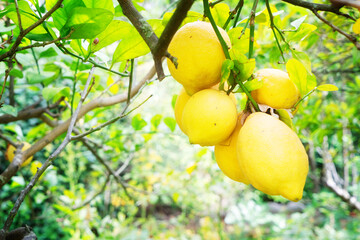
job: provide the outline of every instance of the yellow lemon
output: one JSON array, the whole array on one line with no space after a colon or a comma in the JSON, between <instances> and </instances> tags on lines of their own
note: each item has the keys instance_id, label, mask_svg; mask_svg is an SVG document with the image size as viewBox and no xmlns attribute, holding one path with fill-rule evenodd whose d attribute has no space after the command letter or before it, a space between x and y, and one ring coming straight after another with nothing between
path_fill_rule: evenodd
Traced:
<instances>
[{"instance_id":1,"label":"yellow lemon","mask_svg":"<svg viewBox=\"0 0 360 240\"><path fill-rule=\"evenodd\" d=\"M15 155L16 148L13 145L9 144L5 155L9 162L12 162ZM22 151L25 151L31 147L30 143L24 142L23 143ZM29 164L31 161L33 157L32 156L25 160L21 166L23 167Z\"/></svg>"},{"instance_id":2,"label":"yellow lemon","mask_svg":"<svg viewBox=\"0 0 360 240\"><path fill-rule=\"evenodd\" d=\"M265 104L273 108L280 109L289 109L293 107L300 97L300 93L294 82L290 80L288 73L277 69L263 69L258 71L253 75L257 78L262 79L263 83L262 87L251 92L252 96L256 102L261 104Z\"/></svg>"},{"instance_id":3,"label":"yellow lemon","mask_svg":"<svg viewBox=\"0 0 360 240\"><path fill-rule=\"evenodd\" d=\"M190 98L190 97L186 92L184 88L182 88L176 100L175 107L174 106L175 119L178 125L183 132L184 132L184 128L183 128L181 120L182 116L183 110L187 102Z\"/></svg>"},{"instance_id":4,"label":"yellow lemon","mask_svg":"<svg viewBox=\"0 0 360 240\"><path fill-rule=\"evenodd\" d=\"M299 201L302 197L304 187L308 171L308 156L300 140L294 131L281 121L274 117L264 113L252 113L246 120L239 133L237 144L237 151L239 163L251 185L263 192L270 195L280 195L292 201Z\"/></svg>"},{"instance_id":5,"label":"yellow lemon","mask_svg":"<svg viewBox=\"0 0 360 240\"><path fill-rule=\"evenodd\" d=\"M215 145L215 151L214 149L215 157L216 161L219 167L226 176L235 181L241 182L246 184L250 184L239 164L239 162L242 160L237 158L237 151L236 153L237 141L239 132L242 126L241 123L241 113L238 117L236 126L233 132L229 138L226 145L222 143Z\"/></svg>"},{"instance_id":6,"label":"yellow lemon","mask_svg":"<svg viewBox=\"0 0 360 240\"><path fill-rule=\"evenodd\" d=\"M174 110L175 119L178 125L183 132L184 132L184 129L181 122L183 110L186 104L190 97L187 93L184 88L182 88L177 98L175 103ZM237 101L235 96L233 93L229 94L229 95L236 106ZM212 89L219 90L219 84L217 84L210 88Z\"/></svg>"},{"instance_id":7,"label":"yellow lemon","mask_svg":"<svg viewBox=\"0 0 360 240\"><path fill-rule=\"evenodd\" d=\"M204 146L213 146L225 140L230 136L236 125L237 119L237 113L236 106L231 98L225 92L212 89L206 89L196 93L190 97L184 108L182 116L182 122L184 130L188 137L189 137L190 143L197 144Z\"/></svg>"},{"instance_id":8,"label":"yellow lemon","mask_svg":"<svg viewBox=\"0 0 360 240\"><path fill-rule=\"evenodd\" d=\"M221 70L222 64L225 58L221 45L210 23L199 21L186 24L177 31L169 45L168 52L177 59L178 66L176 67L168 58L167 61L169 70L174 79L183 85L189 95L191 95L200 90L209 88L219 82L221 77ZM223 29L219 28L221 34L229 47L232 46L228 35Z\"/></svg>"}]
</instances>

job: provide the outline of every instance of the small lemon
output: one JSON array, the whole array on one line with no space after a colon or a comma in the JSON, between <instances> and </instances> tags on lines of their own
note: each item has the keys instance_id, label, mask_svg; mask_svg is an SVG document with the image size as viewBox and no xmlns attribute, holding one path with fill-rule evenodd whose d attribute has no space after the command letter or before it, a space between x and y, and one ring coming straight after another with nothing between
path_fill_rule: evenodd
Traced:
<instances>
[{"instance_id":1,"label":"small lemon","mask_svg":"<svg viewBox=\"0 0 360 240\"><path fill-rule=\"evenodd\" d=\"M201 21L197 21L195 22L187 23L177 31L169 45L168 52L177 59L178 66L177 69L171 60L167 59L167 62L169 70L174 79L183 85L189 95L191 95L200 90L209 88L219 82L221 77L221 70L222 64L225 59L222 47L210 23ZM231 46L230 38L224 30L218 27L221 34L229 47Z\"/></svg>"},{"instance_id":2,"label":"small lemon","mask_svg":"<svg viewBox=\"0 0 360 240\"><path fill-rule=\"evenodd\" d=\"M309 168L308 163L308 156L300 140L294 131L281 121L274 117L264 113L252 113L246 120L239 133L237 144L237 151L239 163L251 185L263 192L270 195L280 195L292 201L298 201L302 198L303 190Z\"/></svg>"},{"instance_id":3,"label":"small lemon","mask_svg":"<svg viewBox=\"0 0 360 240\"><path fill-rule=\"evenodd\" d=\"M185 106L185 105L190 98L190 97L187 93L184 88L182 88L177 98L175 103L174 110L175 119L182 132L184 132L184 129L181 122L183 110ZM234 94L232 93L229 94L229 95L236 106L237 101ZM219 84L217 84L210 88L212 89L219 90Z\"/></svg>"},{"instance_id":4,"label":"small lemon","mask_svg":"<svg viewBox=\"0 0 360 240\"><path fill-rule=\"evenodd\" d=\"M263 83L262 87L251 92L252 96L256 102L261 104L265 104L273 108L280 109L289 109L293 107L300 97L300 93L294 82L290 80L288 73L277 69L262 69L254 73L254 76L257 78L262 79Z\"/></svg>"},{"instance_id":5,"label":"small lemon","mask_svg":"<svg viewBox=\"0 0 360 240\"><path fill-rule=\"evenodd\" d=\"M9 144L5 155L9 162L12 162L15 155L16 148L13 145ZM31 147L30 143L24 142L23 143L22 151L25 151ZM29 164L31 161L33 157L32 156L25 160L21 166L22 167L23 167Z\"/></svg>"},{"instance_id":6,"label":"small lemon","mask_svg":"<svg viewBox=\"0 0 360 240\"><path fill-rule=\"evenodd\" d=\"M236 125L237 119L237 113L236 106L231 98L225 92L212 89L206 89L198 92L191 96L184 108L181 121L183 125L184 131L187 135L189 137L190 143L197 144L204 146L213 146L225 140L230 136Z\"/></svg>"},{"instance_id":7,"label":"small lemon","mask_svg":"<svg viewBox=\"0 0 360 240\"><path fill-rule=\"evenodd\" d=\"M236 126L233 132L229 138L226 142L227 144L223 143L217 144L214 149L215 157L217 163L219 167L226 176L235 181L241 182L249 185L249 182L240 166L239 161L242 160L237 158L237 151L236 151L238 135L241 128L242 127L241 120L242 115L240 114L238 118Z\"/></svg>"}]
</instances>

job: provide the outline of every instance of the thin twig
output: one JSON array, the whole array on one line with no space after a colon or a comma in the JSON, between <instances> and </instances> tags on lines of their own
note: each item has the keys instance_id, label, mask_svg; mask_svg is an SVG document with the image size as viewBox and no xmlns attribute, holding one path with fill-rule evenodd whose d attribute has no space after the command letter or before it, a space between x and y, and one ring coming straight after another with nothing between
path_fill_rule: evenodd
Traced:
<instances>
[{"instance_id":1,"label":"thin twig","mask_svg":"<svg viewBox=\"0 0 360 240\"><path fill-rule=\"evenodd\" d=\"M0 138L4 140L8 143L12 145L16 148L18 148L18 144L17 144L9 138L4 135L1 133L0 134Z\"/></svg>"},{"instance_id":2,"label":"thin twig","mask_svg":"<svg viewBox=\"0 0 360 240\"><path fill-rule=\"evenodd\" d=\"M46 41L42 43L40 43L38 42L24 47L18 48L17 47L17 51L20 51L25 50L31 48L40 47L44 47L51 44L55 43L59 41L68 39L74 31L74 29L72 29L68 35L64 37L59 37L56 39L50 41Z\"/></svg>"},{"instance_id":3,"label":"thin twig","mask_svg":"<svg viewBox=\"0 0 360 240\"><path fill-rule=\"evenodd\" d=\"M5 76L3 85L1 90L0 97L0 101L1 101L4 91L6 85L7 79L9 76L10 72L12 69L12 67L11 67L5 70Z\"/></svg>"},{"instance_id":4,"label":"thin twig","mask_svg":"<svg viewBox=\"0 0 360 240\"><path fill-rule=\"evenodd\" d=\"M277 36L274 29L275 24L274 23L273 15L271 11L270 5L269 4L269 0L265 0L267 9L269 14L270 20L270 26L272 30L274 36L278 47L284 63L286 62L283 51L280 44Z\"/></svg>"},{"instance_id":5,"label":"thin twig","mask_svg":"<svg viewBox=\"0 0 360 240\"><path fill-rule=\"evenodd\" d=\"M129 78L128 94L127 101L127 106L129 105L131 97L130 94L131 94L132 84L134 76L134 67L135 67L134 63L134 59L131 59L131 68Z\"/></svg>"},{"instance_id":6,"label":"thin twig","mask_svg":"<svg viewBox=\"0 0 360 240\"><path fill-rule=\"evenodd\" d=\"M255 38L254 40L255 33L254 35L255 29L255 15L258 2L258 0L254 0L253 6L251 12L249 19L250 19L250 29L249 46L249 52L248 54L250 60L253 56L253 49Z\"/></svg>"},{"instance_id":7,"label":"thin twig","mask_svg":"<svg viewBox=\"0 0 360 240\"><path fill-rule=\"evenodd\" d=\"M108 68L101 65L97 63L93 60L90 58L85 61L85 58L82 57L71 52L62 45L63 44L57 43L57 47L65 54L71 55L72 56L82 61L82 62L86 62L86 61L94 65L96 67L105 70L123 77L127 77L128 75L129 74L119 72Z\"/></svg>"},{"instance_id":8,"label":"thin twig","mask_svg":"<svg viewBox=\"0 0 360 240\"><path fill-rule=\"evenodd\" d=\"M315 10L313 10L313 12L315 15L317 17L322 21L329 26L335 31L341 34L347 38L347 39L353 43L358 50L360 50L360 45L357 41L356 37L352 36L353 35L348 34L341 29L334 25L323 17Z\"/></svg>"},{"instance_id":9,"label":"thin twig","mask_svg":"<svg viewBox=\"0 0 360 240\"><path fill-rule=\"evenodd\" d=\"M15 2L15 6L17 15L18 21L20 32L21 34L23 31L22 25L20 12L19 9L18 2L17 0L13 1Z\"/></svg>"},{"instance_id":10,"label":"thin twig","mask_svg":"<svg viewBox=\"0 0 360 240\"><path fill-rule=\"evenodd\" d=\"M244 0L240 0L234 9L235 10L232 10L229 14L229 16L226 21L222 28L225 29L226 29L231 20L236 13L236 17L234 23L235 27L234 25L235 28L237 20L238 19L241 11L244 4Z\"/></svg>"},{"instance_id":11,"label":"thin twig","mask_svg":"<svg viewBox=\"0 0 360 240\"><path fill-rule=\"evenodd\" d=\"M115 117L110 120L96 127L92 128L91 128L83 133L76 135L71 137L71 140L77 140L92 133L96 131L98 131L107 126L127 116L132 112L141 106L148 100L153 96L151 95L147 98L141 103L126 113L122 113L116 117Z\"/></svg>"}]
</instances>

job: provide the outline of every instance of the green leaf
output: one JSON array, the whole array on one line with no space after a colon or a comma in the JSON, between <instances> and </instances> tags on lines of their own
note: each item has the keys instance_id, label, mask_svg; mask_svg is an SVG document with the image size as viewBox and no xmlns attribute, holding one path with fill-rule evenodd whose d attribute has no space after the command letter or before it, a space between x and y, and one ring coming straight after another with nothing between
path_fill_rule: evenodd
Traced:
<instances>
[{"instance_id":1,"label":"green leaf","mask_svg":"<svg viewBox=\"0 0 360 240\"><path fill-rule=\"evenodd\" d=\"M113 57L112 64L125 60L135 58L146 54L151 51L143 39L133 25L125 36L121 39L114 53ZM148 21L155 33L158 37L163 30L164 26L161 24L161 20L154 19Z\"/></svg>"},{"instance_id":2,"label":"green leaf","mask_svg":"<svg viewBox=\"0 0 360 240\"><path fill-rule=\"evenodd\" d=\"M293 123L290 115L288 111L284 109L278 109L276 110L279 115L279 119L287 125L292 129L293 129Z\"/></svg>"},{"instance_id":3,"label":"green leaf","mask_svg":"<svg viewBox=\"0 0 360 240\"><path fill-rule=\"evenodd\" d=\"M248 81L245 82L244 85L249 92L250 92L257 89L261 88L263 85L263 80L261 79L255 78L255 79Z\"/></svg>"},{"instance_id":4,"label":"green leaf","mask_svg":"<svg viewBox=\"0 0 360 240\"><path fill-rule=\"evenodd\" d=\"M45 87L42 91L42 96L43 94L44 99L48 101L53 99L56 95L66 96L66 97L70 98L70 88L68 87L53 87L47 86L49 87Z\"/></svg>"},{"instance_id":5,"label":"green leaf","mask_svg":"<svg viewBox=\"0 0 360 240\"><path fill-rule=\"evenodd\" d=\"M152 117L151 122L153 128L156 129L157 129L157 128L161 122L162 118L162 115L160 114L156 114L156 115Z\"/></svg>"},{"instance_id":6,"label":"green leaf","mask_svg":"<svg viewBox=\"0 0 360 240\"><path fill-rule=\"evenodd\" d=\"M176 102L178 95L176 94L174 94L171 101L171 105L174 110Z\"/></svg>"},{"instance_id":7,"label":"green leaf","mask_svg":"<svg viewBox=\"0 0 360 240\"><path fill-rule=\"evenodd\" d=\"M230 74L234 67L234 63L233 61L229 59L225 59L222 65L221 72L221 79L219 89L224 89L224 85L225 83L229 78Z\"/></svg>"},{"instance_id":8,"label":"green leaf","mask_svg":"<svg viewBox=\"0 0 360 240\"><path fill-rule=\"evenodd\" d=\"M295 83L300 92L301 96L303 96L308 92L307 89L308 89L307 84L307 73L306 69L302 63L297 60L293 58L286 63L286 68L291 80Z\"/></svg>"},{"instance_id":9,"label":"green leaf","mask_svg":"<svg viewBox=\"0 0 360 240\"><path fill-rule=\"evenodd\" d=\"M222 27L225 23L227 19L229 16L230 9L228 5L225 3L219 3L210 9L210 10L215 21L216 25Z\"/></svg>"},{"instance_id":10,"label":"green leaf","mask_svg":"<svg viewBox=\"0 0 360 240\"><path fill-rule=\"evenodd\" d=\"M166 117L165 119L164 117L164 122L169 128L172 132L175 130L176 126L176 120L174 118L170 117Z\"/></svg>"},{"instance_id":11,"label":"green leaf","mask_svg":"<svg viewBox=\"0 0 360 240\"><path fill-rule=\"evenodd\" d=\"M309 35L309 34L317 29L317 27L311 24L303 23L302 23L297 31L293 32L288 32L286 36L287 41L289 42L293 41L297 42L297 43L301 41Z\"/></svg>"},{"instance_id":12,"label":"green leaf","mask_svg":"<svg viewBox=\"0 0 360 240\"><path fill-rule=\"evenodd\" d=\"M52 57L56 56L58 55L56 51L55 52L54 48L49 48L46 50L41 52L39 56L39 58Z\"/></svg>"},{"instance_id":13,"label":"green leaf","mask_svg":"<svg viewBox=\"0 0 360 240\"><path fill-rule=\"evenodd\" d=\"M60 31L65 24L71 13L74 8L79 7L85 7L85 5L83 1L75 0L64 0L62 4L62 7L57 9L51 16L53 20L55 28L56 27ZM46 0L45 3L46 4L46 8L48 11L56 4L58 0Z\"/></svg>"},{"instance_id":14,"label":"green leaf","mask_svg":"<svg viewBox=\"0 0 360 240\"><path fill-rule=\"evenodd\" d=\"M228 34L230 38L232 45L232 46L229 53L230 53L231 59L237 59L239 55L243 55L247 53L249 49L249 46L250 30L246 28L244 34L242 34L243 27L235 27L228 31ZM242 37L239 39L240 35Z\"/></svg>"},{"instance_id":15,"label":"green leaf","mask_svg":"<svg viewBox=\"0 0 360 240\"><path fill-rule=\"evenodd\" d=\"M107 10L113 13L114 15L115 11L114 6L112 0L100 0L102 1L96 0L82 0L86 7L89 8L102 8Z\"/></svg>"},{"instance_id":16,"label":"green leaf","mask_svg":"<svg viewBox=\"0 0 360 240\"><path fill-rule=\"evenodd\" d=\"M324 91L337 91L338 89L338 87L332 84L321 84L323 85L319 85L317 88L317 90Z\"/></svg>"},{"instance_id":17,"label":"green leaf","mask_svg":"<svg viewBox=\"0 0 360 240\"><path fill-rule=\"evenodd\" d=\"M22 27L25 29L29 27L39 20L39 17L35 14L26 1L19 1L18 3ZM26 35L26 38L33 40L45 41L52 40L52 36L48 34L48 33L42 25L39 25ZM2 12L9 18L17 25L19 26L18 16L16 12L15 4L11 4Z\"/></svg>"},{"instance_id":18,"label":"green leaf","mask_svg":"<svg viewBox=\"0 0 360 240\"><path fill-rule=\"evenodd\" d=\"M3 114L7 114L11 115L15 117L17 116L18 112L16 108L10 105L3 105L0 109L0 113Z\"/></svg>"},{"instance_id":19,"label":"green leaf","mask_svg":"<svg viewBox=\"0 0 360 240\"><path fill-rule=\"evenodd\" d=\"M306 15L302 17L291 22L290 25L296 28L294 29L297 30L304 21L305 20L307 16Z\"/></svg>"},{"instance_id":20,"label":"green leaf","mask_svg":"<svg viewBox=\"0 0 360 240\"><path fill-rule=\"evenodd\" d=\"M89 39L93 38L100 33L105 30L108 25L113 19L113 13L105 9L97 8L93 8L77 7L73 9L73 10L67 20L67 21L61 30L61 36L67 36L72 28L74 32L71 34L70 39Z\"/></svg>"},{"instance_id":21,"label":"green leaf","mask_svg":"<svg viewBox=\"0 0 360 240\"><path fill-rule=\"evenodd\" d=\"M88 55L86 50L85 49L82 45L81 43L81 39L74 39L72 40L71 40L70 44L71 48L75 51L80 55L84 57Z\"/></svg>"},{"instance_id":22,"label":"green leaf","mask_svg":"<svg viewBox=\"0 0 360 240\"><path fill-rule=\"evenodd\" d=\"M131 124L134 129L134 130L138 131L144 128L147 124L147 122L142 118L140 114L136 114L132 119L132 120Z\"/></svg>"},{"instance_id":23,"label":"green leaf","mask_svg":"<svg viewBox=\"0 0 360 240\"><path fill-rule=\"evenodd\" d=\"M55 80L54 77L56 76L56 72L54 75L54 73L50 75L51 74L40 74L29 72L28 74L27 72L26 78L28 82L28 83L33 84L44 82L51 82L51 80Z\"/></svg>"},{"instance_id":24,"label":"green leaf","mask_svg":"<svg viewBox=\"0 0 360 240\"><path fill-rule=\"evenodd\" d=\"M18 1L18 5L20 13L22 27L25 29L29 27L36 22L39 18L33 11L30 7L27 1ZM16 25L19 25L18 18L15 6L15 4L11 4L2 12L6 12L6 16L12 20ZM29 33L33 34L47 34L47 32L42 25L40 25L34 29Z\"/></svg>"},{"instance_id":25,"label":"green leaf","mask_svg":"<svg viewBox=\"0 0 360 240\"><path fill-rule=\"evenodd\" d=\"M17 77L18 78L22 78L23 76L23 72L18 69L12 69L9 74L11 76Z\"/></svg>"},{"instance_id":26,"label":"green leaf","mask_svg":"<svg viewBox=\"0 0 360 240\"><path fill-rule=\"evenodd\" d=\"M127 22L118 20L113 20L107 27L103 32L96 36L97 37L99 41L96 45L92 42L91 52L95 52L103 48L104 47L109 45L121 39L123 39L127 37L132 28L131 24Z\"/></svg>"},{"instance_id":27,"label":"green leaf","mask_svg":"<svg viewBox=\"0 0 360 240\"><path fill-rule=\"evenodd\" d=\"M235 68L237 72L237 79L242 82L250 78L254 71L256 64L255 59L249 59L244 55L239 55L237 59L235 61L234 59Z\"/></svg>"}]
</instances>

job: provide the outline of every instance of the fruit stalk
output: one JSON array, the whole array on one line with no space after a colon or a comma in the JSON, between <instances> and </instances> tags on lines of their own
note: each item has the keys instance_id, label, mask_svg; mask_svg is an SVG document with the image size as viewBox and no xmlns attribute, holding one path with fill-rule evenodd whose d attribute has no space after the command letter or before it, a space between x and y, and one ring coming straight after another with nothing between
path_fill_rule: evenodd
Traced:
<instances>
[{"instance_id":1,"label":"fruit stalk","mask_svg":"<svg viewBox=\"0 0 360 240\"><path fill-rule=\"evenodd\" d=\"M250 30L249 47L249 59L251 59L253 55L254 36L255 26L255 14L258 2L258 0L255 0L251 11L250 18Z\"/></svg>"},{"instance_id":2,"label":"fruit stalk","mask_svg":"<svg viewBox=\"0 0 360 240\"><path fill-rule=\"evenodd\" d=\"M208 1L207 0L203 0L204 9L204 13L206 17L208 17L209 20L220 42L224 52L226 59L231 59L228 49L228 48L225 42L218 29L210 10ZM256 110L256 111L260 112L261 111L258 105L244 85L241 81L236 81L239 85L240 87L245 93L252 104ZM256 0L257 3L258 0Z\"/></svg>"},{"instance_id":3,"label":"fruit stalk","mask_svg":"<svg viewBox=\"0 0 360 240\"><path fill-rule=\"evenodd\" d=\"M269 14L270 20L270 26L274 35L277 45L281 54L282 58L285 64L285 62L286 62L283 51L280 44L274 28L276 27L273 20L273 14L272 14L269 2L269 0L264 1L266 2L266 6Z\"/></svg>"}]
</instances>

